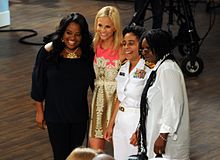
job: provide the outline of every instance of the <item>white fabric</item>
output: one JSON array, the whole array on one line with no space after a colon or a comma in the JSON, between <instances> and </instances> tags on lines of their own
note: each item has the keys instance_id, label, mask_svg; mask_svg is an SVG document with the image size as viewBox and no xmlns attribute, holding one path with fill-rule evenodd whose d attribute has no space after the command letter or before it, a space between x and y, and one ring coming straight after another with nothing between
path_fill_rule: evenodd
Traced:
<instances>
[{"instance_id":1,"label":"white fabric","mask_svg":"<svg viewBox=\"0 0 220 160\"><path fill-rule=\"evenodd\" d=\"M118 99L120 102L120 106L123 106L126 110L123 112L119 110L116 117L115 121L115 125L113 129L113 138L114 158L117 160L126 160L129 156L133 154L137 154L138 150L138 148L130 144L130 139L132 135L135 131L138 125L139 120L140 116L140 103L141 95L147 79L148 73L149 75L150 69L146 66L145 65L145 61L141 58L133 70L129 73L129 70L130 62L128 61L123 65L121 67L116 78L117 86L117 93ZM147 73L142 77L135 77L135 71L137 74L137 70L143 70Z\"/></svg>"},{"instance_id":2,"label":"white fabric","mask_svg":"<svg viewBox=\"0 0 220 160\"><path fill-rule=\"evenodd\" d=\"M153 159L148 159L151 160L170 160L166 158L151 158Z\"/></svg>"},{"instance_id":3,"label":"white fabric","mask_svg":"<svg viewBox=\"0 0 220 160\"><path fill-rule=\"evenodd\" d=\"M115 160L127 160L129 155L137 154L138 150L138 147L130 144L130 139L132 135L135 131L137 127L137 125L139 121L140 114L140 110L137 108L125 108L124 112L123 112L119 110L116 117L115 122L115 124L113 132L113 144L114 156Z\"/></svg>"},{"instance_id":4,"label":"white fabric","mask_svg":"<svg viewBox=\"0 0 220 160\"><path fill-rule=\"evenodd\" d=\"M160 133L169 133L167 141L165 153L163 156L165 158L174 160L188 160L189 158L190 129L189 124L189 119L188 102L187 95L184 78L181 70L178 65L174 62L170 60L165 60L160 66L157 71L156 79L152 87L149 88L147 96L148 100L149 107L146 126L147 130L147 148L148 158L150 159L156 157L153 150L155 141ZM159 61L154 68L155 70L161 61Z\"/></svg>"},{"instance_id":5,"label":"white fabric","mask_svg":"<svg viewBox=\"0 0 220 160\"><path fill-rule=\"evenodd\" d=\"M129 107L135 107L139 108L140 106L140 101L142 92L146 82L148 76L150 72L150 70L145 64L145 60L141 59L139 61L133 70L129 73L130 61L128 61L123 65L121 67L116 77L117 87L117 93L118 99L124 106ZM138 68L139 69L145 70L146 74L143 78L135 78L134 75Z\"/></svg>"}]
</instances>

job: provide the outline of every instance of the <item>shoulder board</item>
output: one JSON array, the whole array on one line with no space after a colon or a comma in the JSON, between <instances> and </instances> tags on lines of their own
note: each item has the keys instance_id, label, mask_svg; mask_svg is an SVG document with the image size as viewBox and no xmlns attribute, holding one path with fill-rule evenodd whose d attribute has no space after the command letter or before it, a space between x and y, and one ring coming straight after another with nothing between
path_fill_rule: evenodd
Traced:
<instances>
[{"instance_id":1,"label":"shoulder board","mask_svg":"<svg viewBox=\"0 0 220 160\"><path fill-rule=\"evenodd\" d=\"M149 67L151 69L155 67L155 64L147 61L145 61L145 66Z\"/></svg>"}]
</instances>

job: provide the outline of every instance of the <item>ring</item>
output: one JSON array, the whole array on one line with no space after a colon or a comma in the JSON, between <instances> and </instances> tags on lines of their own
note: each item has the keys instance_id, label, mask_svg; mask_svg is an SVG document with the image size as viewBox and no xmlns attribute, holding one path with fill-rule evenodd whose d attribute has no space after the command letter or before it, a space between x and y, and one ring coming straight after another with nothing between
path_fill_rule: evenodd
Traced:
<instances>
[{"instance_id":1,"label":"ring","mask_svg":"<svg viewBox=\"0 0 220 160\"><path fill-rule=\"evenodd\" d=\"M159 150L159 154L162 154L161 150Z\"/></svg>"}]
</instances>

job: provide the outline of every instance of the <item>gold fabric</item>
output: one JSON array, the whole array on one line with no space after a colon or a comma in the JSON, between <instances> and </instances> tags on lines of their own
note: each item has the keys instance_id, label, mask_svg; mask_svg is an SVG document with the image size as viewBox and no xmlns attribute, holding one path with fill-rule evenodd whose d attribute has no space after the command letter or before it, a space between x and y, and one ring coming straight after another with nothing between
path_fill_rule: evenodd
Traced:
<instances>
[{"instance_id":1,"label":"gold fabric","mask_svg":"<svg viewBox=\"0 0 220 160\"><path fill-rule=\"evenodd\" d=\"M119 60L114 60L114 65L107 63L110 61L102 57L100 57L96 59L96 63L94 63L94 67L96 75L95 88L93 94L92 104L91 109L90 122L89 137L98 138L103 138L103 132L106 128L108 125L116 99L116 83L115 78L118 72L119 66Z\"/></svg>"}]
</instances>

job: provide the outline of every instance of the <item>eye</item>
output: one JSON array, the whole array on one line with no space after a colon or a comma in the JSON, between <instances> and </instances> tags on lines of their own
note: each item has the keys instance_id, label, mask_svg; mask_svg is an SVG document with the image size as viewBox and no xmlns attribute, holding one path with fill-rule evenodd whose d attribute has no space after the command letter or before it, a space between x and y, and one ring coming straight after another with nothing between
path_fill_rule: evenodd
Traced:
<instances>
[{"instance_id":1,"label":"eye","mask_svg":"<svg viewBox=\"0 0 220 160\"><path fill-rule=\"evenodd\" d=\"M66 34L70 35L72 33L70 31L66 31Z\"/></svg>"},{"instance_id":2,"label":"eye","mask_svg":"<svg viewBox=\"0 0 220 160\"><path fill-rule=\"evenodd\" d=\"M107 29L111 28L111 26L107 25L106 27Z\"/></svg>"},{"instance_id":3,"label":"eye","mask_svg":"<svg viewBox=\"0 0 220 160\"><path fill-rule=\"evenodd\" d=\"M82 33L79 32L75 33L75 36L79 36L78 37L82 35L80 34Z\"/></svg>"},{"instance_id":4,"label":"eye","mask_svg":"<svg viewBox=\"0 0 220 160\"><path fill-rule=\"evenodd\" d=\"M140 49L142 55L145 55L151 52L151 49L149 47L145 47L147 48Z\"/></svg>"},{"instance_id":5,"label":"eye","mask_svg":"<svg viewBox=\"0 0 220 160\"><path fill-rule=\"evenodd\" d=\"M135 45L135 42L134 41L130 41L126 42L127 41L122 41L122 45L125 46L126 46L126 45L130 47Z\"/></svg>"},{"instance_id":6,"label":"eye","mask_svg":"<svg viewBox=\"0 0 220 160\"><path fill-rule=\"evenodd\" d=\"M135 42L133 41L129 41L128 44L128 46L133 46Z\"/></svg>"}]
</instances>

